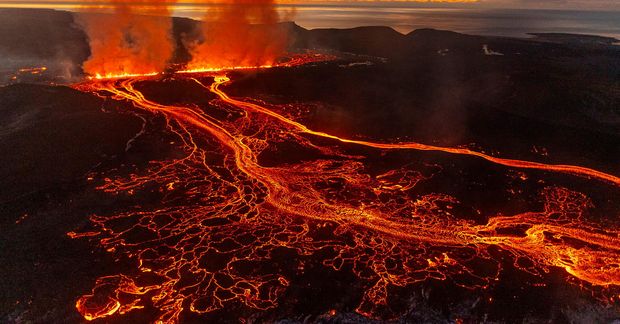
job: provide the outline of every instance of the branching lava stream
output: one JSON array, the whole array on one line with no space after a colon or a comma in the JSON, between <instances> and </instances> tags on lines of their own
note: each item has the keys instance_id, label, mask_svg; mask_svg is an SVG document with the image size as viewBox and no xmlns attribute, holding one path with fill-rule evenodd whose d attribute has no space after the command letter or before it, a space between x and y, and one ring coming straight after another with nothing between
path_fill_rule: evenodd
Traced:
<instances>
[{"instance_id":1,"label":"branching lava stream","mask_svg":"<svg viewBox=\"0 0 620 324\"><path fill-rule=\"evenodd\" d=\"M563 177L596 183L616 192L620 186L620 177L580 166L554 165L495 157L464 148L447 148L414 143L383 143L342 138L312 130L268 105L229 97L221 87L232 80L222 74L208 75L176 74L168 78L192 82L218 97L205 106L188 103L162 104L146 97L141 87L149 78L94 80L75 86L80 90L133 103L137 112L165 117L167 129L180 139L181 158L152 162L148 168L135 170L132 174L107 177L99 189L117 195L135 195L157 188L162 198L156 207L133 208L114 215L91 215L91 227L69 236L95 238L103 248L136 261L134 271L98 278L92 292L77 300L76 308L88 320L126 313L136 308L153 307L159 322L177 322L184 312L207 313L235 304L259 310L273 309L307 263L318 260L326 271L351 271L365 290L356 311L368 317L391 318L391 289L434 280L448 280L458 286L474 290L491 289L501 278L502 269L510 265L543 281L551 269L565 269L567 280L579 284L605 303L617 305L620 282L620 230L588 215L595 206L585 194L557 185L539 184L537 210L526 210L513 215L480 215L461 217L476 210L451 194L417 191L418 185L439 176L444 166L395 162L380 170L364 157L398 151L455 155L529 172L528 177L541 177L558 172ZM310 159L267 166L261 160L275 154L279 145L294 145L312 153ZM508 264L497 257L497 250L511 258Z\"/></svg>"}]
</instances>

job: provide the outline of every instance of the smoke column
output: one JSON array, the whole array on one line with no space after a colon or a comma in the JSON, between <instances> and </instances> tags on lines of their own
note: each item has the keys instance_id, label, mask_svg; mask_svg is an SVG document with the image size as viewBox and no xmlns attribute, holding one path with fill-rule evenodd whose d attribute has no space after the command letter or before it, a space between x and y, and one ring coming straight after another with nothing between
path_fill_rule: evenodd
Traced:
<instances>
[{"instance_id":1,"label":"smoke column","mask_svg":"<svg viewBox=\"0 0 620 324\"><path fill-rule=\"evenodd\" d=\"M253 66L270 65L285 52L287 44L287 34L285 30L274 25L280 20L273 0L230 0L212 7L207 13L202 26L202 40L186 43L192 58L188 68L193 69L230 67L237 66Z\"/></svg>"},{"instance_id":2,"label":"smoke column","mask_svg":"<svg viewBox=\"0 0 620 324\"><path fill-rule=\"evenodd\" d=\"M132 74L142 74L163 71L168 63L174 51L174 45L171 34L172 23L170 8L177 0L137 0L129 2L124 0L113 0L105 5L94 6L90 5L86 11L79 15L78 21L83 27L89 39L91 52L91 56L83 65L84 72L93 76L108 76ZM98 11L112 9L112 14L103 14ZM90 0L96 3L100 1Z\"/></svg>"}]
</instances>

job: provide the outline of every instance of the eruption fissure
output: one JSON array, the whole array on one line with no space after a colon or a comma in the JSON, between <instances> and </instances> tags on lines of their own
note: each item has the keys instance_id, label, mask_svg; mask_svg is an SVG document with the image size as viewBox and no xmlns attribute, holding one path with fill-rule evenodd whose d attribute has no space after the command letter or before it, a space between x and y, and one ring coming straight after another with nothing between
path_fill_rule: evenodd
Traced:
<instances>
[{"instance_id":1,"label":"eruption fissure","mask_svg":"<svg viewBox=\"0 0 620 324\"><path fill-rule=\"evenodd\" d=\"M205 1L207 12L202 22L195 27L199 31L194 35L173 35L173 24L171 13L176 0L144 0L128 2L121 0L116 0L103 4L96 0L90 0L77 20L84 30L89 40L91 55L83 65L84 72L92 78L97 79L122 78L163 73L172 66L171 62L176 60L177 43L175 38L179 37L191 59L183 64L186 71L215 71L226 69L263 66L268 67L273 66L285 54L288 43L287 29L277 25L280 17L272 0L232 0L216 3Z\"/></svg>"}]
</instances>

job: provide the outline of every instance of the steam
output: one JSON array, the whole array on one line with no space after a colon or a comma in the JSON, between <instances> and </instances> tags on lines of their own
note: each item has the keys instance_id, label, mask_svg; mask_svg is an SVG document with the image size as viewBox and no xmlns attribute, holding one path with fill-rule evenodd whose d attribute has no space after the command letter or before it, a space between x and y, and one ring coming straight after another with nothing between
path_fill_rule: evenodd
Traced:
<instances>
[{"instance_id":1,"label":"steam","mask_svg":"<svg viewBox=\"0 0 620 324\"><path fill-rule=\"evenodd\" d=\"M285 53L287 44L287 34L285 30L275 25L281 20L273 0L230 0L212 8L208 11L202 25L202 40L186 42L186 46L193 58L189 64L189 69L204 68L216 68L238 66L252 66L271 65L281 56Z\"/></svg>"},{"instance_id":2,"label":"steam","mask_svg":"<svg viewBox=\"0 0 620 324\"><path fill-rule=\"evenodd\" d=\"M112 8L102 6L89 9L79 15L78 22L84 29L89 39L91 55L83 65L84 72L91 75L97 75L142 74L163 71L171 58L174 50L174 45L171 34L172 22L170 15L170 7L177 0L140 0L129 2L122 0L113 0L107 5ZM93 12L104 9L111 9L113 14L104 14Z\"/></svg>"},{"instance_id":3,"label":"steam","mask_svg":"<svg viewBox=\"0 0 620 324\"><path fill-rule=\"evenodd\" d=\"M98 0L91 0L91 5L78 16L78 22L83 28L89 39L91 55L83 65L84 72L92 76L115 76L133 74L145 74L165 71L172 60L176 47L176 42L172 34L171 8L177 0L139 0L135 1L113 0L104 5ZM277 24L281 18L275 6L274 0L226 0L216 3L211 0L200 0L205 2L207 8L203 23L197 27L199 36L192 39L184 38L183 43L191 57L187 65L192 69L271 65L285 53L287 45L287 31ZM104 10L113 11L110 13L100 13ZM92 7L92 3L100 4Z\"/></svg>"}]
</instances>

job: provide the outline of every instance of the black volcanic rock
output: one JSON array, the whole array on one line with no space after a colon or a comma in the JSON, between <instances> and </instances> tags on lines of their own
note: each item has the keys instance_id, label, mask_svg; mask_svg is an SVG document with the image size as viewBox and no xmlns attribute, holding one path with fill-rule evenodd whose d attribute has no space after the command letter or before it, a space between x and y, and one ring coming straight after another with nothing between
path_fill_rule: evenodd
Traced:
<instances>
[{"instance_id":1,"label":"black volcanic rock","mask_svg":"<svg viewBox=\"0 0 620 324\"><path fill-rule=\"evenodd\" d=\"M461 43L470 42L474 40L480 40L484 37L480 36L476 36L458 33L453 31L441 30L426 28L424 29L417 29L405 35L410 40L417 42L426 43L436 42L447 43Z\"/></svg>"},{"instance_id":2,"label":"black volcanic rock","mask_svg":"<svg viewBox=\"0 0 620 324\"><path fill-rule=\"evenodd\" d=\"M126 144L140 129L140 120L131 116L103 112L101 100L90 95L69 88L19 84L0 88L0 150L3 156L0 165L0 178L4 180L0 190L0 204L8 204L12 199L49 190L54 191L56 186L60 186L64 183L84 178L86 173L99 163L124 152Z\"/></svg>"},{"instance_id":3,"label":"black volcanic rock","mask_svg":"<svg viewBox=\"0 0 620 324\"><path fill-rule=\"evenodd\" d=\"M75 60L86 59L89 51L84 32L77 26L72 13L64 11L37 9L0 9L0 40L0 52L3 57L14 56L23 56L46 60L56 59L62 56Z\"/></svg>"},{"instance_id":4,"label":"black volcanic rock","mask_svg":"<svg viewBox=\"0 0 620 324\"><path fill-rule=\"evenodd\" d=\"M562 43L582 44L589 45L611 45L620 42L618 39L611 37L606 37L594 35L584 35L561 33L529 33L529 35L536 36L536 39L546 41Z\"/></svg>"},{"instance_id":5,"label":"black volcanic rock","mask_svg":"<svg viewBox=\"0 0 620 324\"><path fill-rule=\"evenodd\" d=\"M18 84L0 88L0 185L0 259L3 263L0 267L0 289L3 293L0 299L0 322L7 323L32 322L63 323L78 323L82 319L75 311L74 304L82 291L86 291L94 280L118 265L100 251L94 251L87 241L70 239L66 234L84 225L89 215L109 206L119 204L118 199L101 195L94 190L95 183L86 179L89 171L125 153L127 142L141 130L142 121L131 115L102 111L104 102L95 96L65 87L54 87L39 85Z\"/></svg>"},{"instance_id":6,"label":"black volcanic rock","mask_svg":"<svg viewBox=\"0 0 620 324\"><path fill-rule=\"evenodd\" d=\"M0 9L0 82L3 73L12 72L20 68L47 66L51 75L59 75L67 79L81 74L80 64L89 57L90 53L86 36L76 23L73 14L65 11L24 9Z\"/></svg>"},{"instance_id":7,"label":"black volcanic rock","mask_svg":"<svg viewBox=\"0 0 620 324\"><path fill-rule=\"evenodd\" d=\"M457 52L477 53L481 53L481 47L484 42L484 37L467 35L449 31L430 29L419 29L413 31L406 35L406 37L411 45L411 48L414 52L425 51L434 53L439 52L445 54Z\"/></svg>"},{"instance_id":8,"label":"black volcanic rock","mask_svg":"<svg viewBox=\"0 0 620 324\"><path fill-rule=\"evenodd\" d=\"M402 48L405 44L405 37L393 29L388 27L370 26L347 29L316 29L303 32L298 34L295 44L297 48L315 48L328 49L358 54L369 55L384 57L390 57L394 55L396 48Z\"/></svg>"}]
</instances>

